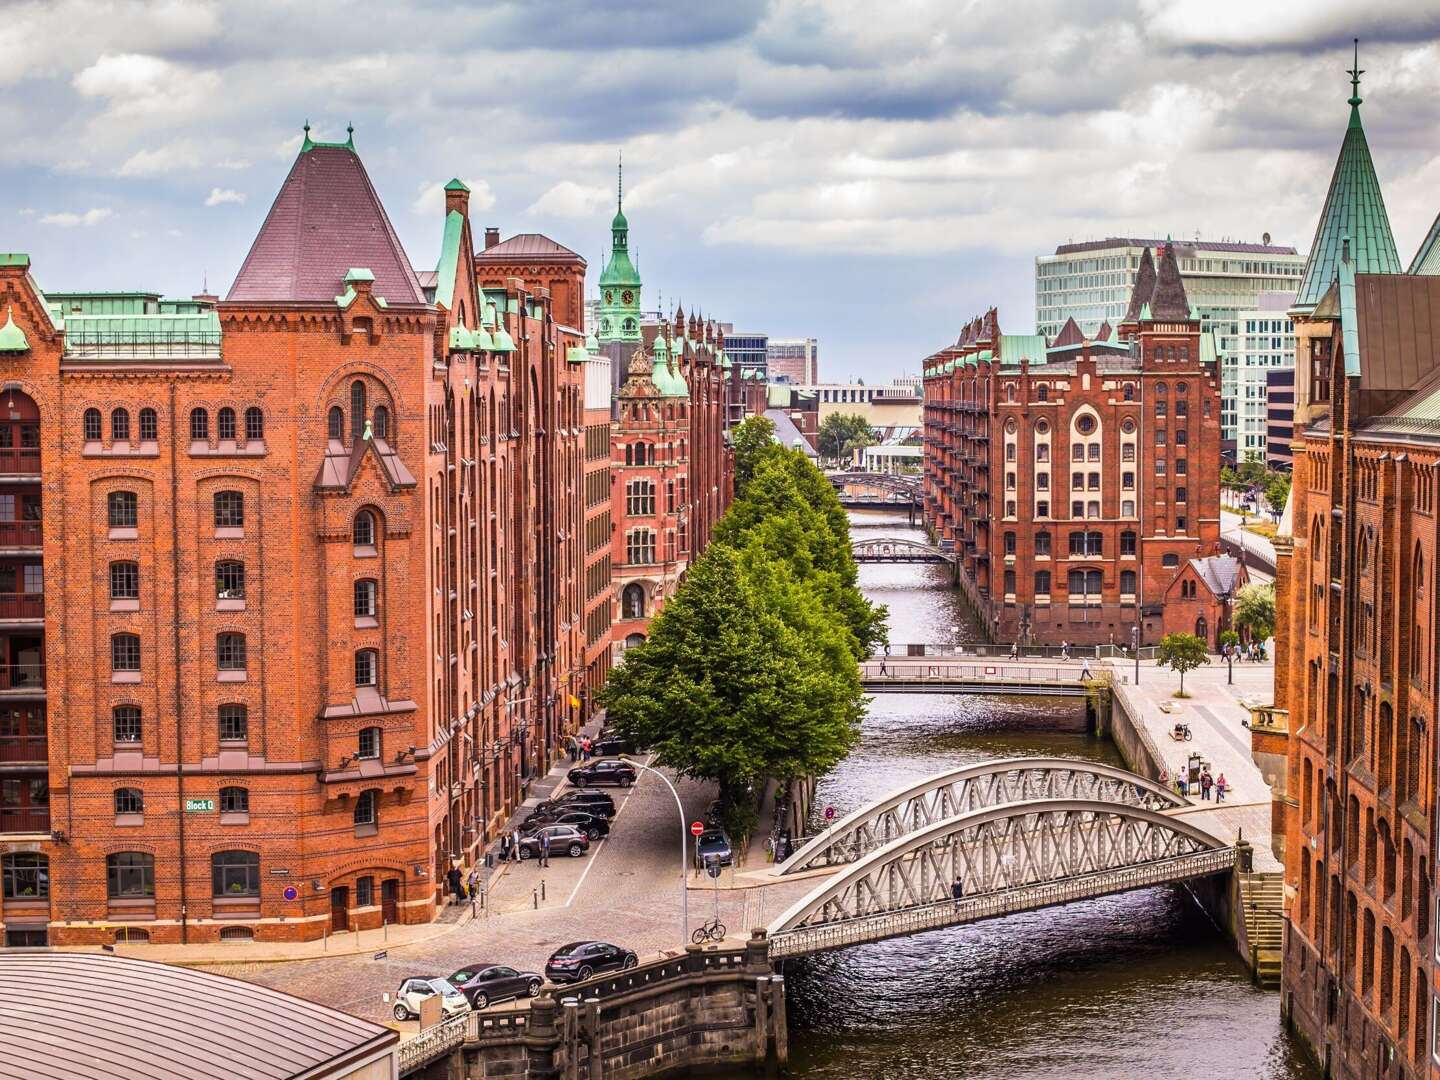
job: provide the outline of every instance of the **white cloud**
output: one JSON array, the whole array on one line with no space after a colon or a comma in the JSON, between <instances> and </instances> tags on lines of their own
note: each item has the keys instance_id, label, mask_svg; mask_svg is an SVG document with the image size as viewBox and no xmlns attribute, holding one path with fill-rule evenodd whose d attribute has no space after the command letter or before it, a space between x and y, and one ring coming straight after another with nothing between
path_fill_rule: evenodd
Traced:
<instances>
[{"instance_id":1,"label":"white cloud","mask_svg":"<svg viewBox=\"0 0 1440 1080\"><path fill-rule=\"evenodd\" d=\"M213 207L227 203L243 204L246 200L247 196L243 193L233 189L223 189L219 187L213 187L205 202L206 207Z\"/></svg>"},{"instance_id":2,"label":"white cloud","mask_svg":"<svg viewBox=\"0 0 1440 1080\"><path fill-rule=\"evenodd\" d=\"M162 176L180 169L194 169L202 163L197 152L189 143L173 143L162 147L141 149L128 157L116 171L116 175L123 177L147 177Z\"/></svg>"},{"instance_id":3,"label":"white cloud","mask_svg":"<svg viewBox=\"0 0 1440 1080\"><path fill-rule=\"evenodd\" d=\"M112 117L152 119L191 112L213 103L222 82L217 72L194 68L152 55L137 53L107 54L73 76L72 86L82 97L104 99L107 103L107 113Z\"/></svg>"},{"instance_id":4,"label":"white cloud","mask_svg":"<svg viewBox=\"0 0 1440 1080\"><path fill-rule=\"evenodd\" d=\"M44 215L39 220L40 224L69 228L80 226L93 226L113 215L113 209L106 207L96 207L82 213L70 212L60 212Z\"/></svg>"},{"instance_id":5,"label":"white cloud","mask_svg":"<svg viewBox=\"0 0 1440 1080\"><path fill-rule=\"evenodd\" d=\"M417 196L410 206L415 214L429 215L439 215L445 204L445 182L422 183L419 187ZM489 209L495 205L496 198L487 181L483 180L471 181L464 181L470 189L469 205L472 211Z\"/></svg>"},{"instance_id":6,"label":"white cloud","mask_svg":"<svg viewBox=\"0 0 1440 1080\"><path fill-rule=\"evenodd\" d=\"M27 207L25 208L21 208L18 212L19 216L24 217L33 217L36 213L35 209Z\"/></svg>"},{"instance_id":7,"label":"white cloud","mask_svg":"<svg viewBox=\"0 0 1440 1080\"><path fill-rule=\"evenodd\" d=\"M563 218L593 218L601 214L615 197L614 191L598 186L585 186L570 180L563 180L548 189L526 209L525 214L530 215Z\"/></svg>"}]
</instances>

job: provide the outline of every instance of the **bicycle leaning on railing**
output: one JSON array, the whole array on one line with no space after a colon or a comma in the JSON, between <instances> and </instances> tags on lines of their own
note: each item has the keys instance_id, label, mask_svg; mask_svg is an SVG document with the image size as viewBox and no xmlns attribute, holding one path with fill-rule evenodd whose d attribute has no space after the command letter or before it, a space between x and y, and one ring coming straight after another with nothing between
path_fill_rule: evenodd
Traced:
<instances>
[{"instance_id":1,"label":"bicycle leaning on railing","mask_svg":"<svg viewBox=\"0 0 1440 1080\"><path fill-rule=\"evenodd\" d=\"M726 935L726 927L716 917L694 931L692 935L692 943L699 945L711 941L718 942L723 941Z\"/></svg>"}]
</instances>

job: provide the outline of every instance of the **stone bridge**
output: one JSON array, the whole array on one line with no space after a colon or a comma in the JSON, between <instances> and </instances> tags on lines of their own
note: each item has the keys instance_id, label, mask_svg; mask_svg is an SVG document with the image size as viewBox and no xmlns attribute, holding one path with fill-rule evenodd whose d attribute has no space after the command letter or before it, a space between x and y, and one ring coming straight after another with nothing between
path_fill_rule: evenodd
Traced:
<instances>
[{"instance_id":1,"label":"stone bridge","mask_svg":"<svg viewBox=\"0 0 1440 1080\"><path fill-rule=\"evenodd\" d=\"M894 841L949 818L983 808L1042 799L1068 798L1129 805L1159 810L1188 806L1187 801L1170 789L1118 767L1070 758L1009 758L970 764L929 778L854 811L802 845L773 872L781 877L852 863Z\"/></svg>"},{"instance_id":2,"label":"stone bridge","mask_svg":"<svg viewBox=\"0 0 1440 1080\"><path fill-rule=\"evenodd\" d=\"M820 883L768 925L771 959L780 959L930 930L1156 885L1229 872L1240 862L1239 851L1188 822L1145 806L1087 798L1039 798L969 810L946 817L884 844ZM955 879L963 881L964 897L957 902L950 893Z\"/></svg>"}]
</instances>

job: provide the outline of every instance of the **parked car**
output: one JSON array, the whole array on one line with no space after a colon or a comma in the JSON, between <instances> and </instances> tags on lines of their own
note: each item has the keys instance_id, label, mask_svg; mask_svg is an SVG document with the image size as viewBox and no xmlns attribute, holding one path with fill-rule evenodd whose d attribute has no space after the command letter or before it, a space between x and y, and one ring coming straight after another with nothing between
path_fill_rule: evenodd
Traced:
<instances>
[{"instance_id":1,"label":"parked car","mask_svg":"<svg viewBox=\"0 0 1440 1080\"><path fill-rule=\"evenodd\" d=\"M592 743L591 748L593 757L604 757L625 754L634 754L635 746L631 740L615 734L602 733Z\"/></svg>"},{"instance_id":2,"label":"parked car","mask_svg":"<svg viewBox=\"0 0 1440 1080\"><path fill-rule=\"evenodd\" d=\"M614 802L609 794L597 791L576 790L568 792L556 799L542 802L536 806L534 813L565 812L576 810L612 819L617 811Z\"/></svg>"},{"instance_id":3,"label":"parked car","mask_svg":"<svg viewBox=\"0 0 1440 1080\"><path fill-rule=\"evenodd\" d=\"M611 825L605 816L581 810L567 810L557 808L550 811L533 813L520 828L523 833L541 825L552 824L570 825L584 833L592 843L609 835Z\"/></svg>"},{"instance_id":4,"label":"parked car","mask_svg":"<svg viewBox=\"0 0 1440 1080\"><path fill-rule=\"evenodd\" d=\"M713 860L721 866L733 865L733 849L729 836L721 829L708 828L698 836L696 844L696 857L698 865L703 866Z\"/></svg>"},{"instance_id":5,"label":"parked car","mask_svg":"<svg viewBox=\"0 0 1440 1080\"><path fill-rule=\"evenodd\" d=\"M590 843L586 835L572 825L551 824L540 826L533 831L522 835L518 840L520 859L536 858L540 855L542 837L548 835L550 839L550 855L555 856L562 854L577 857L588 851Z\"/></svg>"},{"instance_id":6,"label":"parked car","mask_svg":"<svg viewBox=\"0 0 1440 1080\"><path fill-rule=\"evenodd\" d=\"M536 997L545 981L539 973L518 971L508 966L475 963L463 966L448 977L448 982L464 994L474 1010L484 1009L491 1003L524 996Z\"/></svg>"},{"instance_id":7,"label":"parked car","mask_svg":"<svg viewBox=\"0 0 1440 1080\"><path fill-rule=\"evenodd\" d=\"M627 788L635 782L637 777L637 770L627 762L611 759L605 759L587 763L570 769L567 775L570 782L578 788L593 784L613 784Z\"/></svg>"},{"instance_id":8,"label":"parked car","mask_svg":"<svg viewBox=\"0 0 1440 1080\"><path fill-rule=\"evenodd\" d=\"M467 996L445 979L429 975L411 977L402 981L395 995L393 1014L396 1019L401 1021L420 1017L420 1004L423 999L437 994L441 995L442 1018L448 1019L471 1010L472 1006Z\"/></svg>"},{"instance_id":9,"label":"parked car","mask_svg":"<svg viewBox=\"0 0 1440 1080\"><path fill-rule=\"evenodd\" d=\"M638 964L638 956L634 951L604 942L589 941L567 943L555 952L546 963L545 976L555 983L564 983L582 981L602 972L631 969Z\"/></svg>"}]
</instances>

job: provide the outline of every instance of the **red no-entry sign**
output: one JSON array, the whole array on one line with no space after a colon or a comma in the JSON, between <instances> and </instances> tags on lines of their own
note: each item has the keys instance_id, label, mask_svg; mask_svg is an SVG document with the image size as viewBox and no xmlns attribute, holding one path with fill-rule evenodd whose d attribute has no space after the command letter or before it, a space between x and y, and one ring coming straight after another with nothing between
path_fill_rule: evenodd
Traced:
<instances>
[{"instance_id":1,"label":"red no-entry sign","mask_svg":"<svg viewBox=\"0 0 1440 1080\"><path fill-rule=\"evenodd\" d=\"M690 832L695 836L700 836L704 831L704 826L702 822L698 821L693 821L690 826Z\"/></svg>"}]
</instances>

